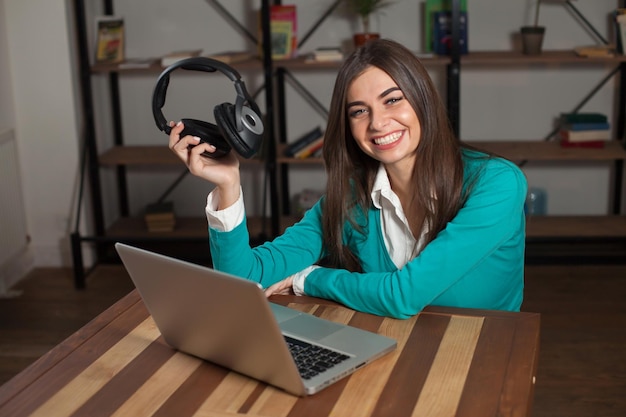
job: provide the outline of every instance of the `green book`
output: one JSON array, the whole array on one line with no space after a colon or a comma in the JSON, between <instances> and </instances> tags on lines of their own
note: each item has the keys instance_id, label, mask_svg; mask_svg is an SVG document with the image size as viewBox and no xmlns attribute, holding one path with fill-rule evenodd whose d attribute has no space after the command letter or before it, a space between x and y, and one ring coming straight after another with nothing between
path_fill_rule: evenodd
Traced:
<instances>
[{"instance_id":1,"label":"green book","mask_svg":"<svg viewBox=\"0 0 626 417\"><path fill-rule=\"evenodd\" d=\"M607 123L608 119L605 114L599 113L588 112L586 113L561 113L561 120L562 124L588 123Z\"/></svg>"}]
</instances>

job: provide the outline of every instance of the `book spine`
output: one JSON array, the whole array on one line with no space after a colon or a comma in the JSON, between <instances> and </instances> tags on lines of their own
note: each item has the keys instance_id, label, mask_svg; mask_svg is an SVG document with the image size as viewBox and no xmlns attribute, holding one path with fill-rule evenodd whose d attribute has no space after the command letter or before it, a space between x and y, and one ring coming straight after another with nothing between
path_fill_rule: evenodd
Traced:
<instances>
[{"instance_id":1,"label":"book spine","mask_svg":"<svg viewBox=\"0 0 626 417\"><path fill-rule=\"evenodd\" d=\"M565 139L561 139L560 143L561 147L570 148L603 148L606 141L590 141L572 142Z\"/></svg>"},{"instance_id":2,"label":"book spine","mask_svg":"<svg viewBox=\"0 0 626 417\"><path fill-rule=\"evenodd\" d=\"M312 130L302 136L294 142L287 146L284 152L285 156L292 157L301 150L311 143L316 140L323 135L321 127L317 126Z\"/></svg>"},{"instance_id":3,"label":"book spine","mask_svg":"<svg viewBox=\"0 0 626 417\"><path fill-rule=\"evenodd\" d=\"M610 130L597 130L575 131L571 131L563 129L560 132L561 139L571 142L592 141L606 141L610 140Z\"/></svg>"},{"instance_id":4,"label":"book spine","mask_svg":"<svg viewBox=\"0 0 626 417\"><path fill-rule=\"evenodd\" d=\"M297 55L297 14L295 5L272 5L270 11L270 25L272 49L272 55L273 59L279 59L292 58Z\"/></svg>"},{"instance_id":5,"label":"book spine","mask_svg":"<svg viewBox=\"0 0 626 417\"><path fill-rule=\"evenodd\" d=\"M450 55L452 47L452 17L451 12L444 11L434 13L433 42L433 52L439 55ZM459 21L460 51L461 54L468 54L467 29L467 13L461 11Z\"/></svg>"},{"instance_id":6,"label":"book spine","mask_svg":"<svg viewBox=\"0 0 626 417\"><path fill-rule=\"evenodd\" d=\"M615 19L617 24L616 26L618 49L620 49L621 54L626 54L626 9L619 9L616 14Z\"/></svg>"},{"instance_id":7,"label":"book spine","mask_svg":"<svg viewBox=\"0 0 626 417\"><path fill-rule=\"evenodd\" d=\"M294 155L297 158L301 159L305 159L310 157L315 154L318 150L322 148L324 139L323 136L317 139L310 144Z\"/></svg>"},{"instance_id":8,"label":"book spine","mask_svg":"<svg viewBox=\"0 0 626 417\"><path fill-rule=\"evenodd\" d=\"M608 122L606 123L570 123L565 125L564 127L566 130L573 131L600 130L607 130L611 127Z\"/></svg>"},{"instance_id":9,"label":"book spine","mask_svg":"<svg viewBox=\"0 0 626 417\"><path fill-rule=\"evenodd\" d=\"M434 27L434 13L442 11L451 11L452 5L452 0L426 0L424 7L424 43L423 47L425 52L434 52L434 43L433 39ZM467 12L467 0L460 0L460 12Z\"/></svg>"},{"instance_id":10,"label":"book spine","mask_svg":"<svg viewBox=\"0 0 626 417\"><path fill-rule=\"evenodd\" d=\"M561 116L561 120L563 124L582 123L607 123L608 119L607 116L601 113L563 113Z\"/></svg>"}]
</instances>

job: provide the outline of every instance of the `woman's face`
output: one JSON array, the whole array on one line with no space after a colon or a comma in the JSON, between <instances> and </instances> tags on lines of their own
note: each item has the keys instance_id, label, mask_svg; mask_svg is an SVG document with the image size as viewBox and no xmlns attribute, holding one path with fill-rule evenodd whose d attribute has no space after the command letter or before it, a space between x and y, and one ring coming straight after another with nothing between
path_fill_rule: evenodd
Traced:
<instances>
[{"instance_id":1,"label":"woman's face","mask_svg":"<svg viewBox=\"0 0 626 417\"><path fill-rule=\"evenodd\" d=\"M421 126L416 114L401 90L390 76L382 70L376 67L370 66L351 83L347 92L347 110L349 123L352 134L359 146L366 154L383 163L389 168L395 166L411 171L414 165L415 157L421 134Z\"/></svg>"}]
</instances>

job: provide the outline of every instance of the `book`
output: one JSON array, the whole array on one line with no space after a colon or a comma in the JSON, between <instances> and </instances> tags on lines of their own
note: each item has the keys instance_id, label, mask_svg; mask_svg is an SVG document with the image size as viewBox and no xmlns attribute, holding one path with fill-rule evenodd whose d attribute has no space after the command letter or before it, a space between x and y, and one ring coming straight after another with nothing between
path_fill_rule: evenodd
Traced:
<instances>
[{"instance_id":1,"label":"book","mask_svg":"<svg viewBox=\"0 0 626 417\"><path fill-rule=\"evenodd\" d=\"M186 50L180 50L171 52L161 57L160 62L162 67L168 67L179 61L183 59L200 56L202 53L202 49L190 49Z\"/></svg>"},{"instance_id":2,"label":"book","mask_svg":"<svg viewBox=\"0 0 626 417\"><path fill-rule=\"evenodd\" d=\"M246 61L253 58L254 54L244 51L225 51L221 52L215 53L208 55L209 58L214 59L227 64L232 64L241 62Z\"/></svg>"},{"instance_id":3,"label":"book","mask_svg":"<svg viewBox=\"0 0 626 417\"><path fill-rule=\"evenodd\" d=\"M295 57L297 54L297 14L295 5L271 5L270 10L270 26L272 59L286 59Z\"/></svg>"},{"instance_id":4,"label":"book","mask_svg":"<svg viewBox=\"0 0 626 417\"><path fill-rule=\"evenodd\" d=\"M561 147L569 148L573 147L578 148L604 148L606 141L589 141L575 142L571 142L565 139L561 139L560 143Z\"/></svg>"},{"instance_id":5,"label":"book","mask_svg":"<svg viewBox=\"0 0 626 417\"><path fill-rule=\"evenodd\" d=\"M319 138L324 136L321 127L317 126L304 134L299 138L287 146L284 151L284 155L290 157L294 157L297 153L303 149L308 145Z\"/></svg>"},{"instance_id":6,"label":"book","mask_svg":"<svg viewBox=\"0 0 626 417\"><path fill-rule=\"evenodd\" d=\"M606 130L610 129L610 124L607 122L597 122L593 123L589 122L589 123L578 122L576 123L568 123L562 126L565 129L571 131L597 130Z\"/></svg>"},{"instance_id":7,"label":"book","mask_svg":"<svg viewBox=\"0 0 626 417\"><path fill-rule=\"evenodd\" d=\"M173 202L169 201L170 202L158 202L147 205L144 217L147 228L151 232L160 232L171 231L175 228L176 221Z\"/></svg>"},{"instance_id":8,"label":"book","mask_svg":"<svg viewBox=\"0 0 626 417\"><path fill-rule=\"evenodd\" d=\"M316 139L312 142L299 151L295 153L294 157L300 159L305 159L313 156L323 147L324 139L323 135Z\"/></svg>"},{"instance_id":9,"label":"book","mask_svg":"<svg viewBox=\"0 0 626 417\"><path fill-rule=\"evenodd\" d=\"M622 54L626 54L626 9L618 9L615 17L616 25L616 34L619 47Z\"/></svg>"},{"instance_id":10,"label":"book","mask_svg":"<svg viewBox=\"0 0 626 417\"><path fill-rule=\"evenodd\" d=\"M606 45L597 45L592 46L583 46L575 47L574 51L578 56L591 58L598 57L610 57L614 56L614 50L612 46Z\"/></svg>"},{"instance_id":11,"label":"book","mask_svg":"<svg viewBox=\"0 0 626 417\"><path fill-rule=\"evenodd\" d=\"M615 51L620 54L626 54L626 45L623 41L625 31L623 26L620 21L622 18L618 19L619 16L626 15L626 8L617 8L611 13L613 16L613 26L615 30Z\"/></svg>"},{"instance_id":12,"label":"book","mask_svg":"<svg viewBox=\"0 0 626 417\"><path fill-rule=\"evenodd\" d=\"M124 46L125 35L123 18L114 16L100 16L96 18L96 50L95 59L96 63L118 63L124 60Z\"/></svg>"},{"instance_id":13,"label":"book","mask_svg":"<svg viewBox=\"0 0 626 417\"><path fill-rule=\"evenodd\" d=\"M311 61L324 62L335 62L340 61L344 59L344 55L342 51L339 47L321 47L314 50L310 55L307 60Z\"/></svg>"},{"instance_id":14,"label":"book","mask_svg":"<svg viewBox=\"0 0 626 417\"><path fill-rule=\"evenodd\" d=\"M446 11L434 12L433 23L433 53L440 55L450 55L452 48L452 19L451 12ZM459 32L460 54L468 54L467 29L467 12L461 12L459 19Z\"/></svg>"},{"instance_id":15,"label":"book","mask_svg":"<svg viewBox=\"0 0 626 417\"><path fill-rule=\"evenodd\" d=\"M158 62L158 59L154 58L130 58L126 59L118 64L118 68L123 69L136 69L149 68Z\"/></svg>"},{"instance_id":16,"label":"book","mask_svg":"<svg viewBox=\"0 0 626 417\"><path fill-rule=\"evenodd\" d=\"M562 113L560 117L562 124L583 123L608 123L608 118L605 114L599 113L589 112L584 113Z\"/></svg>"},{"instance_id":17,"label":"book","mask_svg":"<svg viewBox=\"0 0 626 417\"><path fill-rule=\"evenodd\" d=\"M452 8L452 0L426 0L424 7L424 34L423 32L424 40L424 52L434 52L433 42L434 12L446 11L451 12ZM460 0L460 11L467 13L467 0Z\"/></svg>"},{"instance_id":18,"label":"book","mask_svg":"<svg viewBox=\"0 0 626 417\"><path fill-rule=\"evenodd\" d=\"M574 131L563 129L559 130L559 134L562 140L573 143L574 142L597 141L606 141L610 140L611 133L609 129L595 130L588 130Z\"/></svg>"}]
</instances>

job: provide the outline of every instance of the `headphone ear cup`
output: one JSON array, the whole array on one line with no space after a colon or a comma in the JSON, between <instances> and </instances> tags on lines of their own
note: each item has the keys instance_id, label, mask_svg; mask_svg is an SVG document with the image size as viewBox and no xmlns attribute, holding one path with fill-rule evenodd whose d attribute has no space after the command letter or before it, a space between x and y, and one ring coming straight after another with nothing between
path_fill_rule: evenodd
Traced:
<instances>
[{"instance_id":1,"label":"headphone ear cup","mask_svg":"<svg viewBox=\"0 0 626 417\"><path fill-rule=\"evenodd\" d=\"M243 157L249 158L258 152L262 141L263 127L260 117L249 108L244 106L242 109L242 118L245 118L242 131L237 131L237 124L235 118L235 107L229 103L223 103L214 107L214 115L217 125L226 141Z\"/></svg>"},{"instance_id":2,"label":"headphone ear cup","mask_svg":"<svg viewBox=\"0 0 626 417\"><path fill-rule=\"evenodd\" d=\"M201 141L215 146L216 151L212 153L208 152L204 152L203 155L213 158L218 158L225 155L232 149L224 138L219 128L215 125L204 121L193 119L181 119L184 125L184 128L180 135L181 138L187 135L199 137Z\"/></svg>"}]
</instances>

